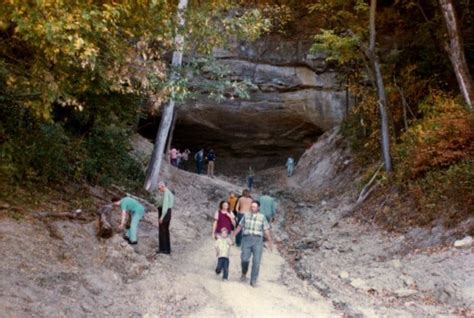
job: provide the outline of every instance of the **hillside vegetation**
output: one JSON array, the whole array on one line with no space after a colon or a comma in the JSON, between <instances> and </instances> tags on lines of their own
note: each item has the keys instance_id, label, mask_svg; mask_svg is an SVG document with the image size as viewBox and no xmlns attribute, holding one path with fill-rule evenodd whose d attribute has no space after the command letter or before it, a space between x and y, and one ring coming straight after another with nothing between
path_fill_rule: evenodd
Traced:
<instances>
[{"instance_id":1,"label":"hillside vegetation","mask_svg":"<svg viewBox=\"0 0 474 318\"><path fill-rule=\"evenodd\" d=\"M142 187L144 176L143 164L130 155L130 136L137 131L140 118L155 113L169 97L179 101L193 97L196 83L189 84L185 74L216 73L217 87L208 87L204 90L218 99L246 97L247 84L233 82L212 58L212 48L225 47L234 41L256 41L263 34L284 38L296 37L313 43L311 54L325 54L329 68L335 68L343 77L354 105L342 126L368 182L381 162L385 162L385 171L376 176L378 187L360 209L361 215L375 209L378 220L394 230L401 226L444 224L454 226L473 216L474 194L474 139L472 106L467 98L455 67L456 56L463 56L467 63L458 65L470 76L474 63L474 45L473 4L469 1L456 1L454 8L456 29L445 22L447 1L384 1L375 6L376 2L326 0L314 1L288 1L283 5L278 1L190 1L186 14L184 54L188 56L181 70L170 77L169 54L175 48L174 39L177 28L175 1L137 1L133 3L62 1L49 0L36 2L8 1L0 10L0 128L2 201L12 205L36 204L34 197L43 191L62 192L66 185L98 184L105 186L118 183L136 192ZM74 190L72 196L81 196L81 190ZM462 46L453 46L454 40Z\"/></svg>"}]
</instances>

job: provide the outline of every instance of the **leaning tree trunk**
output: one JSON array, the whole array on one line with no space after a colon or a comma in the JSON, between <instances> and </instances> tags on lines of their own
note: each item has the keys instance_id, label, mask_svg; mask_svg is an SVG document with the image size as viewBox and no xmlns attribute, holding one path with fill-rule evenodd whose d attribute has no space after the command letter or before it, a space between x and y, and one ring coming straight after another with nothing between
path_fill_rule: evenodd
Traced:
<instances>
[{"instance_id":1,"label":"leaning tree trunk","mask_svg":"<svg viewBox=\"0 0 474 318\"><path fill-rule=\"evenodd\" d=\"M166 144L166 140L171 126L175 105L175 101L173 97L171 97L170 101L164 108L155 141L152 157L148 166L146 178L144 186L145 190L152 192L156 190L158 183L158 179L162 161L163 159L163 154ZM178 33L175 38L176 48L174 54L173 52L172 66L174 68L181 66L182 62L183 46L184 39L182 35ZM188 0L180 0L178 7L178 20L179 28L183 28L185 21L183 15L187 7ZM173 70L172 78L176 77L176 70Z\"/></svg>"},{"instance_id":2,"label":"leaning tree trunk","mask_svg":"<svg viewBox=\"0 0 474 318\"><path fill-rule=\"evenodd\" d=\"M169 131L166 148L166 152L167 154L170 150L173 142L174 131L176 124L177 118L178 112L177 114L177 109L175 108L173 113L173 117L171 125Z\"/></svg>"},{"instance_id":3,"label":"leaning tree trunk","mask_svg":"<svg viewBox=\"0 0 474 318\"><path fill-rule=\"evenodd\" d=\"M461 92L469 109L473 109L474 95L474 88L468 66L465 57L461 33L460 32L454 6L453 5L452 0L439 0L444 19L445 20L449 37L449 45L446 43L446 48L457 79L458 84Z\"/></svg>"},{"instance_id":4,"label":"leaning tree trunk","mask_svg":"<svg viewBox=\"0 0 474 318\"><path fill-rule=\"evenodd\" d=\"M373 72L377 90L379 111L380 112L381 128L381 144L385 170L388 171L392 171L392 165L390 151L389 124L388 125L387 101L383 79L380 67L380 63L375 50L375 40L376 36L375 25L376 0L371 0L370 5L370 21L369 19L370 35L369 47L367 53L371 66Z\"/></svg>"}]
</instances>

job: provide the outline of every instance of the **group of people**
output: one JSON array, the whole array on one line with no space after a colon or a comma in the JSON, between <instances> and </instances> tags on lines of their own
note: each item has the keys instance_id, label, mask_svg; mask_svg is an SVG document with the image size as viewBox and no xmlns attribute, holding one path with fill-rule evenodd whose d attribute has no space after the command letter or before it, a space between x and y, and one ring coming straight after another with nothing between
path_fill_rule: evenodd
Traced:
<instances>
[{"instance_id":1,"label":"group of people","mask_svg":"<svg viewBox=\"0 0 474 318\"><path fill-rule=\"evenodd\" d=\"M196 165L196 174L202 174L203 172L205 163L207 162L207 175L210 177L214 177L214 164L216 157L215 153L213 149L211 149L205 153L204 149L202 148L194 154L194 158ZM178 149L174 147L169 150L168 154L169 158L169 162L174 166L181 169L188 170L187 162L188 162L191 151L187 148L182 152Z\"/></svg>"},{"instance_id":2,"label":"group of people","mask_svg":"<svg viewBox=\"0 0 474 318\"><path fill-rule=\"evenodd\" d=\"M170 235L169 229L172 213L172 209L174 205L174 195L171 190L166 187L165 183L161 182L158 185L158 192L153 197L153 202L156 206L158 210L159 224L159 247L156 253L171 254ZM124 197L122 198L116 197L112 199L113 206L119 207L122 213L119 228L122 231L126 229L122 237L131 245L136 245L138 241L137 233L139 221L144 217L145 211L145 207L136 199L129 197ZM127 221L128 219L130 224L126 230Z\"/></svg>"},{"instance_id":3,"label":"group of people","mask_svg":"<svg viewBox=\"0 0 474 318\"><path fill-rule=\"evenodd\" d=\"M188 162L191 151L187 148L182 152L178 149L173 147L174 148L171 148L168 155L169 155L169 160L170 164L178 168L187 170L187 162Z\"/></svg>"},{"instance_id":4,"label":"group of people","mask_svg":"<svg viewBox=\"0 0 474 318\"><path fill-rule=\"evenodd\" d=\"M247 172L247 182L248 188L243 191L241 196L237 197L235 193L231 192L226 200L221 201L215 214L212 229L212 238L216 240L215 244L217 259L216 274L223 273L223 280L227 280L229 275L229 254L233 244L241 248L241 281L248 281L247 275L251 258L252 264L250 278L250 285L255 286L257 281L264 245L273 250L273 244L270 230L275 217L277 206L274 198L266 191L256 200L251 196L254 174L253 168L250 166ZM170 234L169 230L174 202L174 195L171 190L166 187L165 183L159 182L157 193L153 197L153 202L158 210L159 224L159 247L156 253L171 254ZM119 229L124 230L129 219L129 225L122 236L131 245L137 244L137 235L138 225L145 213L145 207L137 200L130 197L112 199L113 205L121 208L122 214ZM214 152L211 148L205 156L204 149L200 149L194 156L196 163L196 172L201 175L205 159L208 164L207 175L214 178L214 162L216 157ZM180 160L188 161L190 152L188 148L182 153L173 147L170 151L170 161L173 166L180 167ZM295 163L294 159L290 156L286 163L288 177L292 176Z\"/></svg>"},{"instance_id":5,"label":"group of people","mask_svg":"<svg viewBox=\"0 0 474 318\"><path fill-rule=\"evenodd\" d=\"M255 287L259 273L260 264L263 252L265 238L268 243L268 247L271 251L273 247L271 232L271 224L274 220L276 212L276 203L274 198L270 196L268 192L264 192L257 201L252 198L248 189L245 189L240 197L231 192L226 200L220 202L218 211L216 211L212 228L212 238L216 240L215 248L216 248L217 261L216 274L223 273L223 280L227 280L229 273L229 255L231 247L235 243L236 246L241 247L241 281L248 281L247 275L252 257L252 264L250 278L250 285Z\"/></svg>"},{"instance_id":6,"label":"group of people","mask_svg":"<svg viewBox=\"0 0 474 318\"><path fill-rule=\"evenodd\" d=\"M207 176L211 177L212 179L214 176L214 163L216 159L216 157L215 153L213 149L210 149L206 154L203 148L201 148L194 156L195 161L196 165L196 173L198 174L202 174L203 172L205 162L207 162Z\"/></svg>"},{"instance_id":7,"label":"group of people","mask_svg":"<svg viewBox=\"0 0 474 318\"><path fill-rule=\"evenodd\" d=\"M196 174L202 174L204 170L205 163L207 162L207 176L214 178L214 172L216 155L213 149L208 150L206 154L204 148L200 148L194 155L194 158L196 166ZM191 151L187 148L182 152L174 147L170 149L168 154L171 165L186 170L188 169L187 164ZM252 191L253 186L254 182L254 176L255 174L252 166L249 166L246 177L248 190ZM287 176L291 178L296 162L291 155L287 160L285 166L287 170Z\"/></svg>"},{"instance_id":8,"label":"group of people","mask_svg":"<svg viewBox=\"0 0 474 318\"><path fill-rule=\"evenodd\" d=\"M270 231L277 209L275 199L265 192L256 200L251 197L249 189L245 189L239 198L232 191L226 200L220 202L219 207L215 214L212 229L212 238L216 240L217 266L215 270L217 274L223 273L223 280L227 280L229 273L229 255L232 244L241 247L241 281L248 281L247 274L249 270L250 261L252 257L252 264L249 284L255 287L259 273L260 264L264 247L265 238L269 249L273 249L272 237ZM170 234L169 230L174 202L174 195L171 190L166 187L165 183L159 182L158 191L153 200L158 210L159 224L159 247L156 253L171 254ZM113 206L120 207L121 215L120 230L125 230L123 237L129 244L134 245L138 243L137 231L140 220L144 217L145 207L136 199L128 196L121 198L116 197L112 199ZM127 222L129 218L129 225L126 230Z\"/></svg>"}]
</instances>

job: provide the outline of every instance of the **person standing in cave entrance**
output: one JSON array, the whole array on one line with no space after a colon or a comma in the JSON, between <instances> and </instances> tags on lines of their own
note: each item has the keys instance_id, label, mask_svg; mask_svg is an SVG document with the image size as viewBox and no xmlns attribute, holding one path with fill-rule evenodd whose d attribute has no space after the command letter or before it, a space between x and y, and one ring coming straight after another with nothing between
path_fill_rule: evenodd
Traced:
<instances>
[{"instance_id":1,"label":"person standing in cave entrance","mask_svg":"<svg viewBox=\"0 0 474 318\"><path fill-rule=\"evenodd\" d=\"M177 149L173 147L169 152L171 166L172 165L176 167L177 167L178 162L177 159L178 153Z\"/></svg>"},{"instance_id":2,"label":"person standing in cave entrance","mask_svg":"<svg viewBox=\"0 0 474 318\"><path fill-rule=\"evenodd\" d=\"M252 191L252 189L254 178L254 172L251 166L249 166L249 168L247 172L247 183L249 191Z\"/></svg>"},{"instance_id":3,"label":"person standing in cave entrance","mask_svg":"<svg viewBox=\"0 0 474 318\"><path fill-rule=\"evenodd\" d=\"M181 168L184 170L188 170L188 163L190 151L187 147L181 155Z\"/></svg>"},{"instance_id":4,"label":"person standing in cave entrance","mask_svg":"<svg viewBox=\"0 0 474 318\"><path fill-rule=\"evenodd\" d=\"M182 155L181 151L179 150L181 149L177 149L177 156L176 163L176 167L179 168L181 167Z\"/></svg>"},{"instance_id":5,"label":"person standing in cave entrance","mask_svg":"<svg viewBox=\"0 0 474 318\"><path fill-rule=\"evenodd\" d=\"M194 157L196 164L196 172L197 174L201 174L203 169L204 161L204 149L201 148L194 156Z\"/></svg>"},{"instance_id":6,"label":"person standing in cave entrance","mask_svg":"<svg viewBox=\"0 0 474 318\"><path fill-rule=\"evenodd\" d=\"M213 149L210 149L207 155L208 166L207 167L207 175L212 178L214 177L214 162L216 157Z\"/></svg>"},{"instance_id":7,"label":"person standing in cave entrance","mask_svg":"<svg viewBox=\"0 0 474 318\"><path fill-rule=\"evenodd\" d=\"M287 172L287 176L290 177L292 176L295 163L294 159L290 156L287 160L286 164Z\"/></svg>"}]
</instances>

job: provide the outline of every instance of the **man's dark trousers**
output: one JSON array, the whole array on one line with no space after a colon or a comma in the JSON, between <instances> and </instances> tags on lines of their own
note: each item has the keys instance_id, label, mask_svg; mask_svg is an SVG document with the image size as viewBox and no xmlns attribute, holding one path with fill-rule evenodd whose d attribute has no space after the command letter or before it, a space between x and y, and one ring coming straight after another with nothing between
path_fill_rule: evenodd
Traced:
<instances>
[{"instance_id":1,"label":"man's dark trousers","mask_svg":"<svg viewBox=\"0 0 474 318\"><path fill-rule=\"evenodd\" d=\"M170 207L168 211L161 224L159 224L159 251L160 253L169 254L171 253L170 240L170 234L169 229L171 218L172 212ZM159 217L161 220L162 212L162 208L158 208Z\"/></svg>"}]
</instances>

